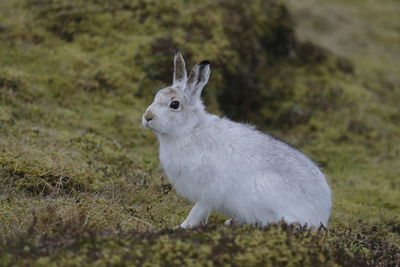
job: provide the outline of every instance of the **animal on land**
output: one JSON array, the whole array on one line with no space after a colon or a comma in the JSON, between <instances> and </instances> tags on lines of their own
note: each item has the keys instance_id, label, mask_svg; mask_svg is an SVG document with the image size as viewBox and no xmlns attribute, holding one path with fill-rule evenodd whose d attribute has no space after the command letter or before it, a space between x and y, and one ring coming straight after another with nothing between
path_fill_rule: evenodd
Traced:
<instances>
[{"instance_id":1,"label":"animal on land","mask_svg":"<svg viewBox=\"0 0 400 267\"><path fill-rule=\"evenodd\" d=\"M156 94L153 102L146 110L142 119L143 125L151 129L157 136L159 143L159 157L166 175L177 192L195 204L186 219L179 225L183 228L190 228L206 223L210 213L214 210L232 218L229 222L235 221L240 224L249 224L263 226L269 223L283 220L288 223L298 223L313 226L327 225L331 209L331 191L325 176L318 166L302 152L275 138L258 130L254 126L237 122L211 114L206 111L201 98L201 93L210 78L210 61L201 61L193 67L188 77L184 60L181 53L177 51L174 58L174 69L172 85L162 89Z\"/></svg>"}]
</instances>

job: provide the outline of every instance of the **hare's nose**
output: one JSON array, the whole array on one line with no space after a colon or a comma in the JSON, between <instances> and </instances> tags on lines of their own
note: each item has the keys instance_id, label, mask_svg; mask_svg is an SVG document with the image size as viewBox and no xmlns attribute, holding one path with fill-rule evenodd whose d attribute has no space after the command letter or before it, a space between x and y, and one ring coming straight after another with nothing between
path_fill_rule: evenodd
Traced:
<instances>
[{"instance_id":1,"label":"hare's nose","mask_svg":"<svg viewBox=\"0 0 400 267\"><path fill-rule=\"evenodd\" d=\"M153 113L148 111L148 112L145 113L144 117L146 121L151 121L155 116Z\"/></svg>"}]
</instances>

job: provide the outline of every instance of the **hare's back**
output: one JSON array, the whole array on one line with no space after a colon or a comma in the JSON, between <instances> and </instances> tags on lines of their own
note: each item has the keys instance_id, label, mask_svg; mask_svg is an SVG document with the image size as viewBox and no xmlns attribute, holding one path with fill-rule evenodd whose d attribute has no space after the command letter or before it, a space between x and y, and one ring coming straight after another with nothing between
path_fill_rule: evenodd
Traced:
<instances>
[{"instance_id":1,"label":"hare's back","mask_svg":"<svg viewBox=\"0 0 400 267\"><path fill-rule=\"evenodd\" d=\"M255 129L254 126L238 123L225 119L213 130L218 134L212 134L219 139L214 141L215 145L213 147L219 151L220 158L225 162L231 160L231 164L232 168L249 169L249 171L258 173L268 171L279 175L284 179L292 180L295 179L305 181L326 179L323 174L315 163L307 156L299 150L272 136Z\"/></svg>"}]
</instances>

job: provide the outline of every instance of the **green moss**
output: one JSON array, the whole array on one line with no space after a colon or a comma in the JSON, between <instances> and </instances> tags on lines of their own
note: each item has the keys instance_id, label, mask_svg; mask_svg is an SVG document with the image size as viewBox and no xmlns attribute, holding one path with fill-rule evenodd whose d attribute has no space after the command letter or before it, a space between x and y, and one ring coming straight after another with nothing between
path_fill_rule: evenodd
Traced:
<instances>
[{"instance_id":1,"label":"green moss","mask_svg":"<svg viewBox=\"0 0 400 267\"><path fill-rule=\"evenodd\" d=\"M398 161L400 150L398 61L393 60L398 50L392 43L398 39L394 16L371 4L336 0L329 4L314 4L309 0L289 6L307 7L305 13L295 9L295 18L307 24L311 20L318 21L305 29L303 23L296 27L286 5L272 1L204 1L110 1L2 0L0 8L0 265L117 265L121 264L144 265L293 265L398 265L400 237L400 191ZM177 195L161 170L158 162L156 137L140 125L141 115L157 90L171 81L172 55L177 46L181 49L189 65L204 59L212 60L213 75L203 95L209 110L241 120L250 121L301 148L324 168L334 195L334 204L329 229L310 231L295 226L273 225L264 229L220 226L226 218L212 213L209 227L185 231L162 230L178 225L187 215L191 204ZM326 34L317 27L331 27L331 21L340 22L335 12L325 11L331 5L358 9L354 16L370 25L370 14L380 15L373 27L375 42L364 38L361 43L371 43L367 47L348 41L359 52L349 53L337 46L333 37L326 42ZM354 23L350 15L350 29L364 31L365 23ZM378 51L386 60L380 60L372 51ZM389 9L398 4L388 1ZM303 36L308 32L312 42Z\"/></svg>"},{"instance_id":2,"label":"green moss","mask_svg":"<svg viewBox=\"0 0 400 267\"><path fill-rule=\"evenodd\" d=\"M300 227L279 224L270 226L264 229L254 229L250 227L233 228L229 227L210 227L187 231L177 231L165 230L159 233L125 232L106 233L98 235L87 233L78 235L63 234L60 240L53 236L45 237L40 244L47 245L39 245L32 239L28 237L25 241L17 240L12 241L8 250L21 256L17 259L12 259L4 252L0 256L11 264L17 264L30 263L36 265L53 262L62 265L89 264L129 264L145 266L163 265L168 266L184 265L189 266L212 266L216 265L249 266L275 266L322 265L327 266L346 265L359 266L373 264L393 265L398 264L398 257L399 249L387 243L374 239L370 239L363 235L355 235L349 232L321 229L314 231L305 230Z\"/></svg>"}]
</instances>

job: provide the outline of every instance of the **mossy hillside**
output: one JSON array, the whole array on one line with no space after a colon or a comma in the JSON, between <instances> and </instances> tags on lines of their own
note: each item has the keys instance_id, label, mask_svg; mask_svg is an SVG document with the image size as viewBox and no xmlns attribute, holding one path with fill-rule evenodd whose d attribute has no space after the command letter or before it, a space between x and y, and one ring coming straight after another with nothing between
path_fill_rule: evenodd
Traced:
<instances>
[{"instance_id":1,"label":"mossy hillside","mask_svg":"<svg viewBox=\"0 0 400 267\"><path fill-rule=\"evenodd\" d=\"M335 173L335 177L331 176L333 183L343 183L338 190L334 190L337 205L341 207L334 211L346 210L356 212L353 222L363 226L365 232L365 221L374 221L377 225L386 220L384 228L388 226L398 225L398 211L396 207L399 200L398 193L399 170L396 166L399 157L397 135L400 116L397 107L393 102L399 100L400 88L400 65L398 60L399 52L397 44L400 40L397 17L394 15L400 3L393 1L385 1L385 3L357 1L334 1L323 3L311 0L298 2L294 1L285 1L292 12L293 18L297 25L297 36L303 41L312 40L316 44L328 48L337 55L343 56L355 63L354 75L348 76L348 81L345 86L349 90L350 104L346 112L333 121L329 119L326 123L337 126L329 129L329 135L337 146L327 146L325 140L316 141L311 153L317 153L316 158L322 159L328 155L321 146L329 149L328 154L333 153L339 155L331 157L327 166L328 173ZM339 212L340 223L347 221L345 213ZM396 199L393 206L386 201L392 197ZM381 212L389 207L394 209L390 212ZM394 218L381 220L382 216L388 216ZM362 218L362 222L356 222L356 218ZM391 231L398 237L398 231ZM368 213L371 219L365 219ZM354 190L360 193L355 194ZM376 209L372 206L381 208Z\"/></svg>"},{"instance_id":2,"label":"mossy hillside","mask_svg":"<svg viewBox=\"0 0 400 267\"><path fill-rule=\"evenodd\" d=\"M130 231L126 232L105 232L101 234L95 234L88 232L78 235L65 232L58 236L45 237L40 244L28 236L24 240L16 239L8 243L9 248L1 254L4 263L21 265L30 264L36 266L56 264L66 266L84 264L151 266L200 266L228 265L237 266L313 266L317 265L332 266L344 265L349 266L362 266L378 264L387 265L398 265L399 250L395 246L381 241L347 231L319 229L318 231L309 231L297 226L282 223L268 226L264 229L255 229L251 227L206 227L188 231L180 230L165 230L155 233ZM19 258L12 257L19 254Z\"/></svg>"},{"instance_id":3,"label":"mossy hillside","mask_svg":"<svg viewBox=\"0 0 400 267\"><path fill-rule=\"evenodd\" d=\"M251 121L303 149L324 167L334 192L334 207L330 224L331 229L340 228L332 237L337 243L328 242L322 235L313 241L300 237L295 242L278 249L272 246L254 253L248 251L238 257L276 261L289 257L294 264L299 258L327 264L354 263L355 259L347 252L358 251L364 264L383 247L392 248L376 262L389 262L397 250L392 244L399 244L399 170L395 168L399 156L398 95L395 84L371 70L372 76L361 72L357 59L350 61L312 44L299 42L294 33L294 26L286 7L266 1L256 1L247 9L238 1L221 1L217 4L173 1L160 3L152 1L5 1L1 2L0 63L0 185L0 235L4 245L2 262L22 263L57 261L66 265L81 262L99 263L106 260L111 251L122 256L116 261L152 259L147 256L136 255L132 259L127 255L142 245L144 255L154 255L158 246L177 247L171 255L192 255L187 257L206 261L220 248L218 254L228 262L239 260L233 251L223 250L230 235L249 235L239 248L249 246L253 237L257 247L265 242L280 242L279 235L268 230L262 235L258 229L228 229L223 227L203 229L205 237L187 232L156 234L160 229L174 227L186 217L191 205L175 193L159 168L156 141L153 135L140 125L141 114L157 89L170 82L173 50L179 46L190 64L207 57L213 64L212 80L205 90L205 98L210 110L242 120ZM61 247L54 253L52 238L75 244L71 248ZM225 217L213 213L210 224L222 224ZM199 241L204 250L197 256L191 252ZM369 241L359 241L357 234L377 243L369 247ZM86 243L75 245L86 235L93 236ZM357 233L340 237L345 228ZM208 236L222 237L217 243L209 241ZM293 231L278 226L275 231ZM103 236L106 231L110 242L104 242ZM21 248L33 252L23 254ZM140 231L129 236L128 231ZM148 238L153 245L145 245ZM25 255L18 262L17 255ZM214 249L218 242L224 244ZM151 232L148 237L142 231Z\"/></svg>"}]
</instances>

